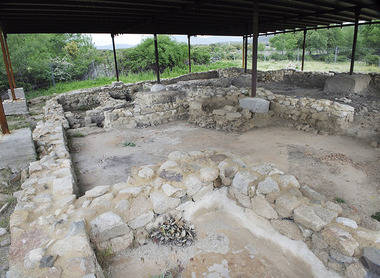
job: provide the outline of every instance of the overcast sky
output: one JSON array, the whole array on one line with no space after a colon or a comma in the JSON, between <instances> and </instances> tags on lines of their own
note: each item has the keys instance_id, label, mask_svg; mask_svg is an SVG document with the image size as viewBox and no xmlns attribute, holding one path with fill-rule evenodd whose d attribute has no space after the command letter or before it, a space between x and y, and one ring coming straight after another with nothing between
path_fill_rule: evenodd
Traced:
<instances>
[{"instance_id":1,"label":"overcast sky","mask_svg":"<svg viewBox=\"0 0 380 278\"><path fill-rule=\"evenodd\" d=\"M115 36L115 43L117 48L117 45L126 44L133 46L140 44L141 40L152 35L135 34L128 34L122 35ZM223 42L221 41L230 42L235 41L239 42L242 41L242 37L220 36L197 36L196 38L192 37L192 42L197 43L202 43L202 41L207 42ZM94 43L96 47L110 45L112 44L112 42L110 34L90 34ZM184 42L187 40L187 37L183 35L175 35L174 38L179 41Z\"/></svg>"}]
</instances>

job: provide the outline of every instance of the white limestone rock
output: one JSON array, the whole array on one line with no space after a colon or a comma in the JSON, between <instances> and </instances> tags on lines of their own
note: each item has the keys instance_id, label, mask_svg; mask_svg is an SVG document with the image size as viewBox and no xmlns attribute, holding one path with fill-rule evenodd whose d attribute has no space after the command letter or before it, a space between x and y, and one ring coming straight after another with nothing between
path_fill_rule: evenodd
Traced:
<instances>
[{"instance_id":1,"label":"white limestone rock","mask_svg":"<svg viewBox=\"0 0 380 278\"><path fill-rule=\"evenodd\" d=\"M97 186L93 188L92 189L85 192L85 196L89 198L95 198L105 194L105 193L109 191L110 187L109 185L104 185L106 186Z\"/></svg>"},{"instance_id":2,"label":"white limestone rock","mask_svg":"<svg viewBox=\"0 0 380 278\"><path fill-rule=\"evenodd\" d=\"M67 176L63 178L56 178L53 182L53 195L61 195L70 194L70 195L74 193L74 182L72 176Z\"/></svg>"},{"instance_id":3,"label":"white limestone rock","mask_svg":"<svg viewBox=\"0 0 380 278\"><path fill-rule=\"evenodd\" d=\"M300 185L297 179L292 175L281 175L279 178L279 184L281 189L286 189L290 187L291 186L298 188L300 188Z\"/></svg>"},{"instance_id":4,"label":"white limestone rock","mask_svg":"<svg viewBox=\"0 0 380 278\"><path fill-rule=\"evenodd\" d=\"M327 223L320 218L315 212L313 208L313 207L306 205L301 205L301 206L295 209L294 212L294 221L314 231L320 231Z\"/></svg>"},{"instance_id":5,"label":"white limestone rock","mask_svg":"<svg viewBox=\"0 0 380 278\"><path fill-rule=\"evenodd\" d=\"M178 166L177 162L172 160L169 160L165 162L160 166L160 171L171 169L172 169Z\"/></svg>"},{"instance_id":6,"label":"white limestone rock","mask_svg":"<svg viewBox=\"0 0 380 278\"><path fill-rule=\"evenodd\" d=\"M134 197L141 193L144 188L143 186L137 186L135 187L128 187L124 189L119 191L119 194L122 195L126 195L127 198L132 197Z\"/></svg>"},{"instance_id":7,"label":"white limestone rock","mask_svg":"<svg viewBox=\"0 0 380 278\"><path fill-rule=\"evenodd\" d=\"M357 229L358 227L357 222L353 220L348 218L342 217L337 217L336 220L336 222L348 227L352 228L353 229Z\"/></svg>"},{"instance_id":8,"label":"white limestone rock","mask_svg":"<svg viewBox=\"0 0 380 278\"><path fill-rule=\"evenodd\" d=\"M151 89L151 92L157 92L166 91L166 86L165 86L161 84L155 84L151 87L150 91Z\"/></svg>"},{"instance_id":9,"label":"white limestone rock","mask_svg":"<svg viewBox=\"0 0 380 278\"><path fill-rule=\"evenodd\" d=\"M334 248L341 253L346 256L353 256L355 251L359 246L358 242L355 240L349 232L335 226L327 226L322 232L322 236L325 241L330 247Z\"/></svg>"},{"instance_id":10,"label":"white limestone rock","mask_svg":"<svg viewBox=\"0 0 380 278\"><path fill-rule=\"evenodd\" d=\"M280 190L278 185L276 181L270 177L267 177L266 179L258 183L257 192L257 193L264 194L268 194L274 192L279 192Z\"/></svg>"},{"instance_id":11,"label":"white limestone rock","mask_svg":"<svg viewBox=\"0 0 380 278\"><path fill-rule=\"evenodd\" d=\"M157 191L150 193L150 199L153 205L153 209L155 213L160 214L164 213L171 209L173 209L179 205L180 201L178 198L173 198L169 197L162 193L158 191Z\"/></svg>"},{"instance_id":12,"label":"white limestone rock","mask_svg":"<svg viewBox=\"0 0 380 278\"><path fill-rule=\"evenodd\" d=\"M169 184L166 183L162 185L162 189L165 194L169 197L170 197L177 192L181 190L180 188L174 187Z\"/></svg>"},{"instance_id":13,"label":"white limestone rock","mask_svg":"<svg viewBox=\"0 0 380 278\"><path fill-rule=\"evenodd\" d=\"M259 178L248 171L245 170L237 172L232 181L232 187L234 188L241 193L247 195L248 193L248 189L253 186L253 183Z\"/></svg>"},{"instance_id":14,"label":"white limestone rock","mask_svg":"<svg viewBox=\"0 0 380 278\"><path fill-rule=\"evenodd\" d=\"M264 99L263 99L256 97L247 97L239 100L239 104L243 109L247 109L252 112L255 113L267 113L269 112L269 108L270 102Z\"/></svg>"},{"instance_id":15,"label":"white limestone rock","mask_svg":"<svg viewBox=\"0 0 380 278\"><path fill-rule=\"evenodd\" d=\"M150 179L154 176L154 172L151 168L147 167L143 167L138 173L138 176L144 179Z\"/></svg>"},{"instance_id":16,"label":"white limestone rock","mask_svg":"<svg viewBox=\"0 0 380 278\"><path fill-rule=\"evenodd\" d=\"M187 176L184 181L184 186L185 186L187 190L187 194L190 196L194 195L196 193L200 190L203 185L203 184L199 178L195 175L191 174L192 175Z\"/></svg>"},{"instance_id":17,"label":"white limestone rock","mask_svg":"<svg viewBox=\"0 0 380 278\"><path fill-rule=\"evenodd\" d=\"M130 231L129 227L123 222L120 216L110 211L108 211L98 216L90 222L92 238L96 241L99 242L105 241L117 237L129 233Z\"/></svg>"},{"instance_id":18,"label":"white limestone rock","mask_svg":"<svg viewBox=\"0 0 380 278\"><path fill-rule=\"evenodd\" d=\"M301 205L301 202L296 196L288 194L284 194L282 195L276 199L275 206L276 210L279 214L280 216L285 218L290 217L292 216L294 209Z\"/></svg>"},{"instance_id":19,"label":"white limestone rock","mask_svg":"<svg viewBox=\"0 0 380 278\"><path fill-rule=\"evenodd\" d=\"M151 210L147 212L143 214L142 214L134 219L128 222L128 225L133 229L135 229L143 227L147 224L153 220L154 216L153 210L152 212Z\"/></svg>"},{"instance_id":20,"label":"white limestone rock","mask_svg":"<svg viewBox=\"0 0 380 278\"><path fill-rule=\"evenodd\" d=\"M39 264L40 261L44 255L45 252L44 252L43 248L36 248L38 249L34 249L28 252L24 258L24 267L27 269L31 269L36 268Z\"/></svg>"},{"instance_id":21,"label":"white limestone rock","mask_svg":"<svg viewBox=\"0 0 380 278\"><path fill-rule=\"evenodd\" d=\"M219 175L219 170L216 168L208 167L206 168L202 168L200 171L200 177L202 182L212 182L216 179L217 179Z\"/></svg>"},{"instance_id":22,"label":"white limestone rock","mask_svg":"<svg viewBox=\"0 0 380 278\"><path fill-rule=\"evenodd\" d=\"M253 211L257 214L265 218L270 219L276 219L279 217L278 216L277 212L276 212L265 198L261 196L254 196L251 201Z\"/></svg>"}]
</instances>

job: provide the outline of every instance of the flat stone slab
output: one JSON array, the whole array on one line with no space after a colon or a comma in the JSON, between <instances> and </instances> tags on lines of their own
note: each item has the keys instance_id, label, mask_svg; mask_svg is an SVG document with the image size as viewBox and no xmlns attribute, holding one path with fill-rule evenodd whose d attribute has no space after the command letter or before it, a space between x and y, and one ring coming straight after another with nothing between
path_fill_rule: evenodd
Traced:
<instances>
[{"instance_id":1,"label":"flat stone slab","mask_svg":"<svg viewBox=\"0 0 380 278\"><path fill-rule=\"evenodd\" d=\"M24 128L13 131L9 134L0 136L0 169L3 168L9 167L13 170L19 170L27 166L31 162L36 160L36 155L34 143L33 143L31 130L28 128Z\"/></svg>"},{"instance_id":2,"label":"flat stone slab","mask_svg":"<svg viewBox=\"0 0 380 278\"><path fill-rule=\"evenodd\" d=\"M18 98L25 99L25 95L24 90L21 86L20 88L16 88L14 89L16 98ZM12 99L12 94L10 89L8 89L8 95L9 99Z\"/></svg>"},{"instance_id":3,"label":"flat stone slab","mask_svg":"<svg viewBox=\"0 0 380 278\"><path fill-rule=\"evenodd\" d=\"M252 112L255 113L266 113L270 110L269 109L270 102L264 99L259 98L255 97L256 98L251 97L247 97L239 100L239 104L241 108L247 109Z\"/></svg>"},{"instance_id":4,"label":"flat stone slab","mask_svg":"<svg viewBox=\"0 0 380 278\"><path fill-rule=\"evenodd\" d=\"M352 75L346 74L339 74L334 76L327 79L324 86L324 92L339 93L346 95L350 93L361 94L367 92L371 79L369 75L363 74L356 74Z\"/></svg>"},{"instance_id":5,"label":"flat stone slab","mask_svg":"<svg viewBox=\"0 0 380 278\"><path fill-rule=\"evenodd\" d=\"M7 100L3 101L3 105L4 109L6 115L22 115L30 113L28 111L27 103L25 99L18 99L14 101L12 100Z\"/></svg>"}]
</instances>

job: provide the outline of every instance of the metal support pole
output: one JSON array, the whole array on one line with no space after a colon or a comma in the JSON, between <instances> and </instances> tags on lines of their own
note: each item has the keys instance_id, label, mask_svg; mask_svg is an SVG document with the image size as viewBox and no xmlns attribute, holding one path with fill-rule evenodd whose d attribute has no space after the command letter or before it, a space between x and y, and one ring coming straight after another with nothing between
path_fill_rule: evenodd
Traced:
<instances>
[{"instance_id":1,"label":"metal support pole","mask_svg":"<svg viewBox=\"0 0 380 278\"><path fill-rule=\"evenodd\" d=\"M245 56L244 58L245 50L245 35L243 35L243 39L242 52L242 68L245 68Z\"/></svg>"},{"instance_id":2,"label":"metal support pole","mask_svg":"<svg viewBox=\"0 0 380 278\"><path fill-rule=\"evenodd\" d=\"M255 97L256 95L257 81L257 60L258 40L258 32L259 28L258 27L258 5L257 0L253 0L253 25L252 46L252 80L251 93L251 97Z\"/></svg>"},{"instance_id":3,"label":"metal support pole","mask_svg":"<svg viewBox=\"0 0 380 278\"><path fill-rule=\"evenodd\" d=\"M11 77L9 68L8 59L6 52L5 45L5 41L4 39L2 30L0 28L0 40L2 51L4 63L6 70L7 75L10 88L11 89L12 97L13 100L16 100L15 91L14 92L13 82Z\"/></svg>"},{"instance_id":4,"label":"metal support pole","mask_svg":"<svg viewBox=\"0 0 380 278\"><path fill-rule=\"evenodd\" d=\"M352 75L353 74L355 58L355 54L357 41L358 28L358 24L360 12L360 9L356 9L355 12L355 20L354 33L352 49L351 59L350 70L350 75Z\"/></svg>"},{"instance_id":5,"label":"metal support pole","mask_svg":"<svg viewBox=\"0 0 380 278\"><path fill-rule=\"evenodd\" d=\"M303 34L303 44L302 55L301 70L302 72L304 69L304 63L305 53L306 37L307 31L308 30L304 29Z\"/></svg>"},{"instance_id":6,"label":"metal support pole","mask_svg":"<svg viewBox=\"0 0 380 278\"><path fill-rule=\"evenodd\" d=\"M189 69L189 73L191 73L191 48L190 39L190 35L187 36L188 40L188 57Z\"/></svg>"},{"instance_id":7,"label":"metal support pole","mask_svg":"<svg viewBox=\"0 0 380 278\"><path fill-rule=\"evenodd\" d=\"M1 99L0 100L0 124L2 131L3 134L10 134L10 133L6 118L3 106Z\"/></svg>"},{"instance_id":8,"label":"metal support pole","mask_svg":"<svg viewBox=\"0 0 380 278\"><path fill-rule=\"evenodd\" d=\"M159 62L158 49L157 38L157 34L154 34L154 42L155 52L156 68L157 82L158 84L162 83L160 81Z\"/></svg>"},{"instance_id":9,"label":"metal support pole","mask_svg":"<svg viewBox=\"0 0 380 278\"><path fill-rule=\"evenodd\" d=\"M115 45L114 38L114 34L111 34L113 49L114 60L115 66L116 77L118 82L119 82L119 74L118 70L117 59Z\"/></svg>"},{"instance_id":10,"label":"metal support pole","mask_svg":"<svg viewBox=\"0 0 380 278\"><path fill-rule=\"evenodd\" d=\"M7 40L7 36L8 35L4 34L5 43L6 51L8 59L10 71L13 84L13 87L16 88L16 85L14 75L13 69L10 56L9 51Z\"/></svg>"},{"instance_id":11,"label":"metal support pole","mask_svg":"<svg viewBox=\"0 0 380 278\"><path fill-rule=\"evenodd\" d=\"M244 73L247 73L248 61L248 36L245 36L245 43L244 52L245 50L244 57Z\"/></svg>"}]
</instances>

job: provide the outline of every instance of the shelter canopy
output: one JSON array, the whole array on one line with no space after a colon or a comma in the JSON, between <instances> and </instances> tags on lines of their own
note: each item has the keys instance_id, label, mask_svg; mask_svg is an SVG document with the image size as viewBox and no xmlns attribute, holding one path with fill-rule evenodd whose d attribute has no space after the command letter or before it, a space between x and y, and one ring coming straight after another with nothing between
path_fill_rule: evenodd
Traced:
<instances>
[{"instance_id":1,"label":"shelter canopy","mask_svg":"<svg viewBox=\"0 0 380 278\"><path fill-rule=\"evenodd\" d=\"M5 33L132 33L184 34L197 35L233 35L238 36L253 33L253 13L254 1L248 0L171 0L143 1L105 0L1 0L0 5L0 23ZM311 1L295 0L257 0L259 14L259 33L271 32L281 30L336 24L355 21L355 13L360 9L359 20L369 21L380 18L380 10L376 0L350 0L346 1L332 0L315 0Z\"/></svg>"}]
</instances>

